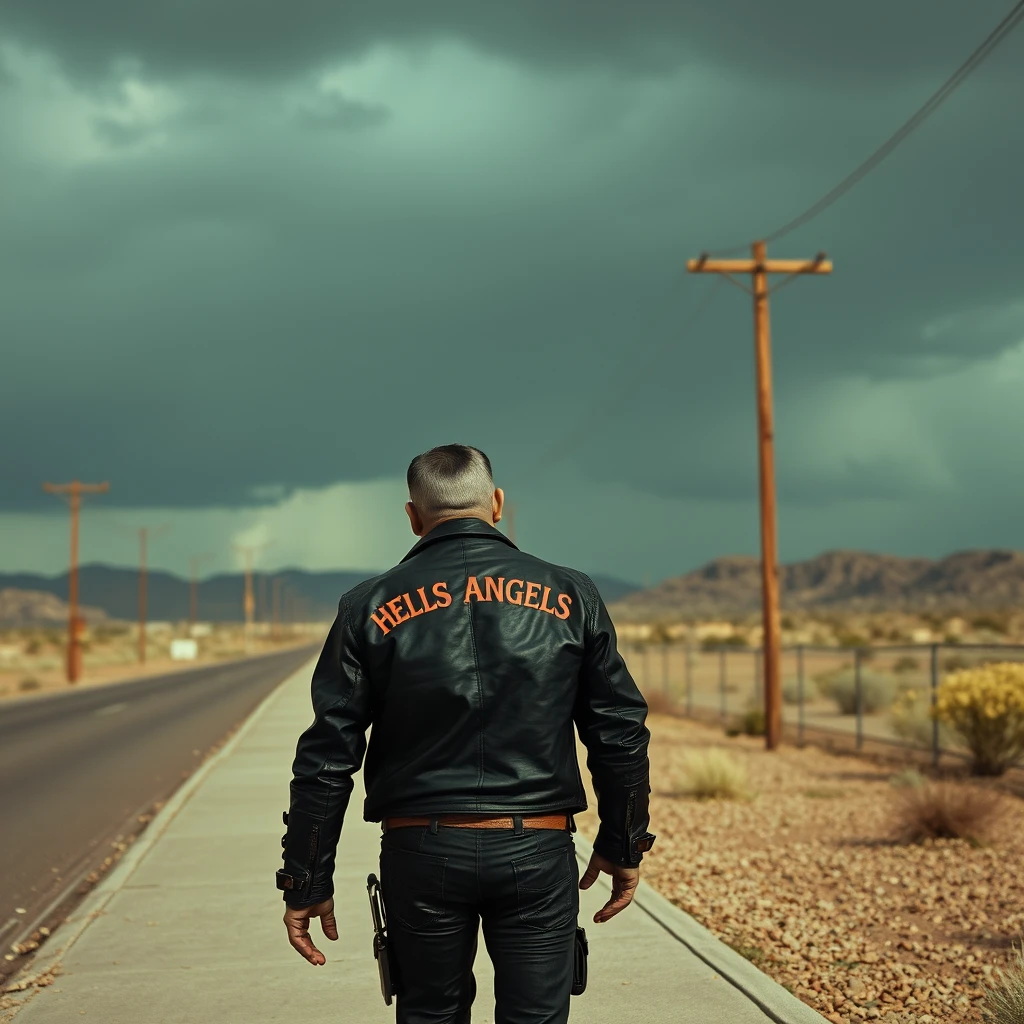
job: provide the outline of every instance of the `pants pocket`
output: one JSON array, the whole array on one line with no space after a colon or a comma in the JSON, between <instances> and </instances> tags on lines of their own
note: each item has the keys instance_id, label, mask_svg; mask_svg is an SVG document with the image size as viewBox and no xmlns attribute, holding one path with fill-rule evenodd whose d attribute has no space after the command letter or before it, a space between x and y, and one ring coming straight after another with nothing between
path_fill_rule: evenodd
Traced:
<instances>
[{"instance_id":1,"label":"pants pocket","mask_svg":"<svg viewBox=\"0 0 1024 1024\"><path fill-rule=\"evenodd\" d=\"M578 899L574 852L571 842L567 849L564 845L512 860L512 864L515 876L519 919L527 926L543 930L558 929L575 920L578 913Z\"/></svg>"},{"instance_id":2,"label":"pants pocket","mask_svg":"<svg viewBox=\"0 0 1024 1024\"><path fill-rule=\"evenodd\" d=\"M431 927L444 913L446 857L425 854L414 850L386 848L381 853L381 885L387 916L411 930Z\"/></svg>"}]
</instances>

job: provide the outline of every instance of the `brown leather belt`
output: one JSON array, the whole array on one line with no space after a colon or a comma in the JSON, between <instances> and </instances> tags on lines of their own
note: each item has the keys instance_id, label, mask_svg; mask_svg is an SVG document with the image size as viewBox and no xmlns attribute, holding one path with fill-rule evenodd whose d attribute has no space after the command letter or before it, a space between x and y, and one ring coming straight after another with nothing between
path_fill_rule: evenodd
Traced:
<instances>
[{"instance_id":1,"label":"brown leather belt","mask_svg":"<svg viewBox=\"0 0 1024 1024\"><path fill-rule=\"evenodd\" d=\"M515 823L511 816L498 817L453 814L430 817L393 817L385 818L382 823L384 832L397 828L430 826L434 819L442 826L495 829L514 829ZM522 816L522 828L527 829L555 829L568 831L570 827L569 816L562 814L535 816Z\"/></svg>"}]
</instances>

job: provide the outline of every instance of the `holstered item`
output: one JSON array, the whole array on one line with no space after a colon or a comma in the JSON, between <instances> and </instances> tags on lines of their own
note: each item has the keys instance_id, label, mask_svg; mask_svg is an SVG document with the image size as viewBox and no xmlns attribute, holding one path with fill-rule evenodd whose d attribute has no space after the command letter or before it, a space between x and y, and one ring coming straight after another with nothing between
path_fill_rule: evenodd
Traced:
<instances>
[{"instance_id":1,"label":"holstered item","mask_svg":"<svg viewBox=\"0 0 1024 1024\"><path fill-rule=\"evenodd\" d=\"M379 880L372 872L367 879L367 885L374 931L373 944L373 954L377 963L382 995L386 1005L391 1005L393 997L396 992L389 955L386 926L386 918Z\"/></svg>"},{"instance_id":2,"label":"holstered item","mask_svg":"<svg viewBox=\"0 0 1024 1024\"><path fill-rule=\"evenodd\" d=\"M571 990L571 995L580 995L585 991L587 983L587 967L588 945L584 928L577 927L575 935L573 966L573 974Z\"/></svg>"}]
</instances>

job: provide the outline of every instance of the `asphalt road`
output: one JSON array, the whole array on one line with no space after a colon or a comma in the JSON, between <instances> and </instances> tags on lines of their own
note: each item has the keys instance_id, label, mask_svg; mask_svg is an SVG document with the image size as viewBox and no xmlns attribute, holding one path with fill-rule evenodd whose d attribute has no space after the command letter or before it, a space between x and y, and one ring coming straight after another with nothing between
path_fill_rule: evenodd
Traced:
<instances>
[{"instance_id":1,"label":"asphalt road","mask_svg":"<svg viewBox=\"0 0 1024 1024\"><path fill-rule=\"evenodd\" d=\"M305 647L251 659L128 682L70 691L54 696L18 700L0 706L0 945L4 952L32 926L54 925L89 887L82 881L112 853L112 842L139 831L138 818L163 801L198 767L206 754L240 724L275 686L317 653L315 648ZM0 959L0 977L11 964Z\"/></svg>"}]
</instances>

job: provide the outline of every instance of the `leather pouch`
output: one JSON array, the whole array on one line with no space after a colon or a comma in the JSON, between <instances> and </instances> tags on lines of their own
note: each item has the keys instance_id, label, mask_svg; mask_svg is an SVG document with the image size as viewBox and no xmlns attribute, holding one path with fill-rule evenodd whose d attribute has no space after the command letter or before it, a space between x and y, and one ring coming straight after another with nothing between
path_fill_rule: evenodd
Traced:
<instances>
[{"instance_id":1,"label":"leather pouch","mask_svg":"<svg viewBox=\"0 0 1024 1024\"><path fill-rule=\"evenodd\" d=\"M588 945L585 930L581 927L577 927L575 936L573 966L573 975L571 991L571 995L580 995L585 991L587 983L587 967Z\"/></svg>"},{"instance_id":2,"label":"leather pouch","mask_svg":"<svg viewBox=\"0 0 1024 1024\"><path fill-rule=\"evenodd\" d=\"M391 966L387 939L385 914L379 881L373 873L367 877L367 885L374 931L373 942L373 954L377 963L382 996L386 1005L391 1005L393 997L396 991Z\"/></svg>"}]
</instances>

